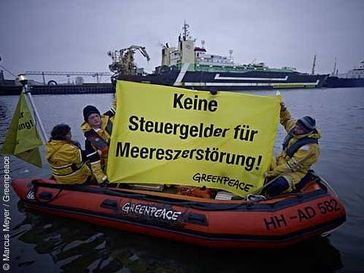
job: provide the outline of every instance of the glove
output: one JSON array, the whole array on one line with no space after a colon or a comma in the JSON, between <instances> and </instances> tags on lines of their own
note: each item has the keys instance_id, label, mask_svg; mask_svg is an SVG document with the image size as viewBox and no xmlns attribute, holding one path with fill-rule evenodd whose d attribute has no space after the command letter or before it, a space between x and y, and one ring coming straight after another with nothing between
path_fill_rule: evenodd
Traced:
<instances>
[{"instance_id":1,"label":"glove","mask_svg":"<svg viewBox=\"0 0 364 273\"><path fill-rule=\"evenodd\" d=\"M109 181L110 180L106 179L100 184L99 183L100 187L107 187L109 183Z\"/></svg>"},{"instance_id":2,"label":"glove","mask_svg":"<svg viewBox=\"0 0 364 273\"><path fill-rule=\"evenodd\" d=\"M81 149L81 145L78 141L70 140L70 143L79 148L80 149Z\"/></svg>"},{"instance_id":3,"label":"glove","mask_svg":"<svg viewBox=\"0 0 364 273\"><path fill-rule=\"evenodd\" d=\"M281 102L280 104L281 108L280 111L282 112L286 111L286 107L284 103L285 102Z\"/></svg>"},{"instance_id":4,"label":"glove","mask_svg":"<svg viewBox=\"0 0 364 273\"><path fill-rule=\"evenodd\" d=\"M275 175L273 171L266 171L264 174L264 176L265 178L275 176Z\"/></svg>"}]
</instances>

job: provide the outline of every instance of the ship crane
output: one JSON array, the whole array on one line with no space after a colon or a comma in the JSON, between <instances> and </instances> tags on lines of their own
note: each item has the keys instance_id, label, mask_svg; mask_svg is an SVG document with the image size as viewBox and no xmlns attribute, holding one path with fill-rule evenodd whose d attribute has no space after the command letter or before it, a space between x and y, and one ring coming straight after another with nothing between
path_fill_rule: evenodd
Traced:
<instances>
[{"instance_id":1,"label":"ship crane","mask_svg":"<svg viewBox=\"0 0 364 273\"><path fill-rule=\"evenodd\" d=\"M140 52L140 54L148 60L149 62L150 58L145 48L141 46L135 45L130 46L130 47L118 50L112 51L114 52L110 51L106 54L112 58L112 63L109 67L110 71L114 73L112 77L113 79L117 79L118 75L137 75L138 73L137 67L135 63L134 62L134 55L136 51Z\"/></svg>"}]
</instances>

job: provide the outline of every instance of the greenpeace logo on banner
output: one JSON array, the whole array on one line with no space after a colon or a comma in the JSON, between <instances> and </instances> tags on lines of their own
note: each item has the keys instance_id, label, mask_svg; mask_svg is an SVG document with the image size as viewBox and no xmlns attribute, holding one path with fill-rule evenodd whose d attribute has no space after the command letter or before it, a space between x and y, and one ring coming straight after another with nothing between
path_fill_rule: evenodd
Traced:
<instances>
[{"instance_id":1,"label":"greenpeace logo on banner","mask_svg":"<svg viewBox=\"0 0 364 273\"><path fill-rule=\"evenodd\" d=\"M254 185L243 182L236 179L225 176L218 176L210 174L199 173L195 173L192 178L193 180L198 182L215 183L228 186L237 190L240 190L245 192L249 192L250 190Z\"/></svg>"},{"instance_id":2,"label":"greenpeace logo on banner","mask_svg":"<svg viewBox=\"0 0 364 273\"><path fill-rule=\"evenodd\" d=\"M278 125L281 96L260 96L226 92L220 92L216 95L201 91L193 91L180 88L118 81L117 86L117 108L111 140L107 169L107 173L110 181L116 183L136 183L173 184L200 187L205 186L211 188L226 190L243 197L264 185L263 173L269 168L273 153L273 148ZM201 174L203 178L197 180L195 174Z\"/></svg>"}]
</instances>

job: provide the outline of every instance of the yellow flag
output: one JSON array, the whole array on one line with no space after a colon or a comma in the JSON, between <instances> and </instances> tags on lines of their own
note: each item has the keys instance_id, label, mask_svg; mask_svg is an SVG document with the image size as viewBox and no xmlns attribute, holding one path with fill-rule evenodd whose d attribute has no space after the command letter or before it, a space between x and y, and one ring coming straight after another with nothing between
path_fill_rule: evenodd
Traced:
<instances>
[{"instance_id":1,"label":"yellow flag","mask_svg":"<svg viewBox=\"0 0 364 273\"><path fill-rule=\"evenodd\" d=\"M107 171L110 182L178 184L221 189L244 196L262 186L264 181L263 174L269 167L272 156L279 118L281 96L260 96L226 92L220 92L216 95L207 92L162 86L119 81L117 85L117 112L115 117L109 154Z\"/></svg>"},{"instance_id":2,"label":"yellow flag","mask_svg":"<svg viewBox=\"0 0 364 273\"><path fill-rule=\"evenodd\" d=\"M24 93L21 93L15 112L7 132L1 152L3 154L7 154L14 155L23 160L36 166L41 167L42 165L39 149L38 147L42 145L42 143L37 132L36 128L35 123L32 116L27 104Z\"/></svg>"}]
</instances>

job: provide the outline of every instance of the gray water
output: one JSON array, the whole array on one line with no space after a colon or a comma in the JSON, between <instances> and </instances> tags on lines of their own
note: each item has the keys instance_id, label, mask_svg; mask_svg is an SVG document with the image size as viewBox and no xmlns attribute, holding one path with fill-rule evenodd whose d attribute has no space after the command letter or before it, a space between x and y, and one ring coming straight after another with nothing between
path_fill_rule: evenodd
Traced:
<instances>
[{"instance_id":1,"label":"gray water","mask_svg":"<svg viewBox=\"0 0 364 273\"><path fill-rule=\"evenodd\" d=\"M265 251L251 250L227 251L205 249L135 234L109 229L67 219L53 218L47 215L25 211L17 196L11 191L11 268L9 272L114 272L124 273L133 272L183 272L187 273L220 272L226 273L245 272L364 272L364 183L362 182L364 175L364 88L336 89L286 90L280 91L283 99L294 117L310 115L315 117L322 133L320 161L313 168L331 184L345 204L348 214L348 221L329 237L312 240L284 250ZM48 135L54 124L65 122L71 125L73 137L82 143L84 139L78 127L82 121L82 108L87 104L94 104L103 112L112 104L112 94L100 95L73 95L33 96ZM46 164L40 169L31 166L11 156L11 178L48 176L50 172ZM3 142L6 129L11 119L18 98L14 96L0 97L0 142ZM274 151L278 151L285 132L280 127ZM260 91L255 93L264 95L273 93Z\"/></svg>"}]
</instances>

